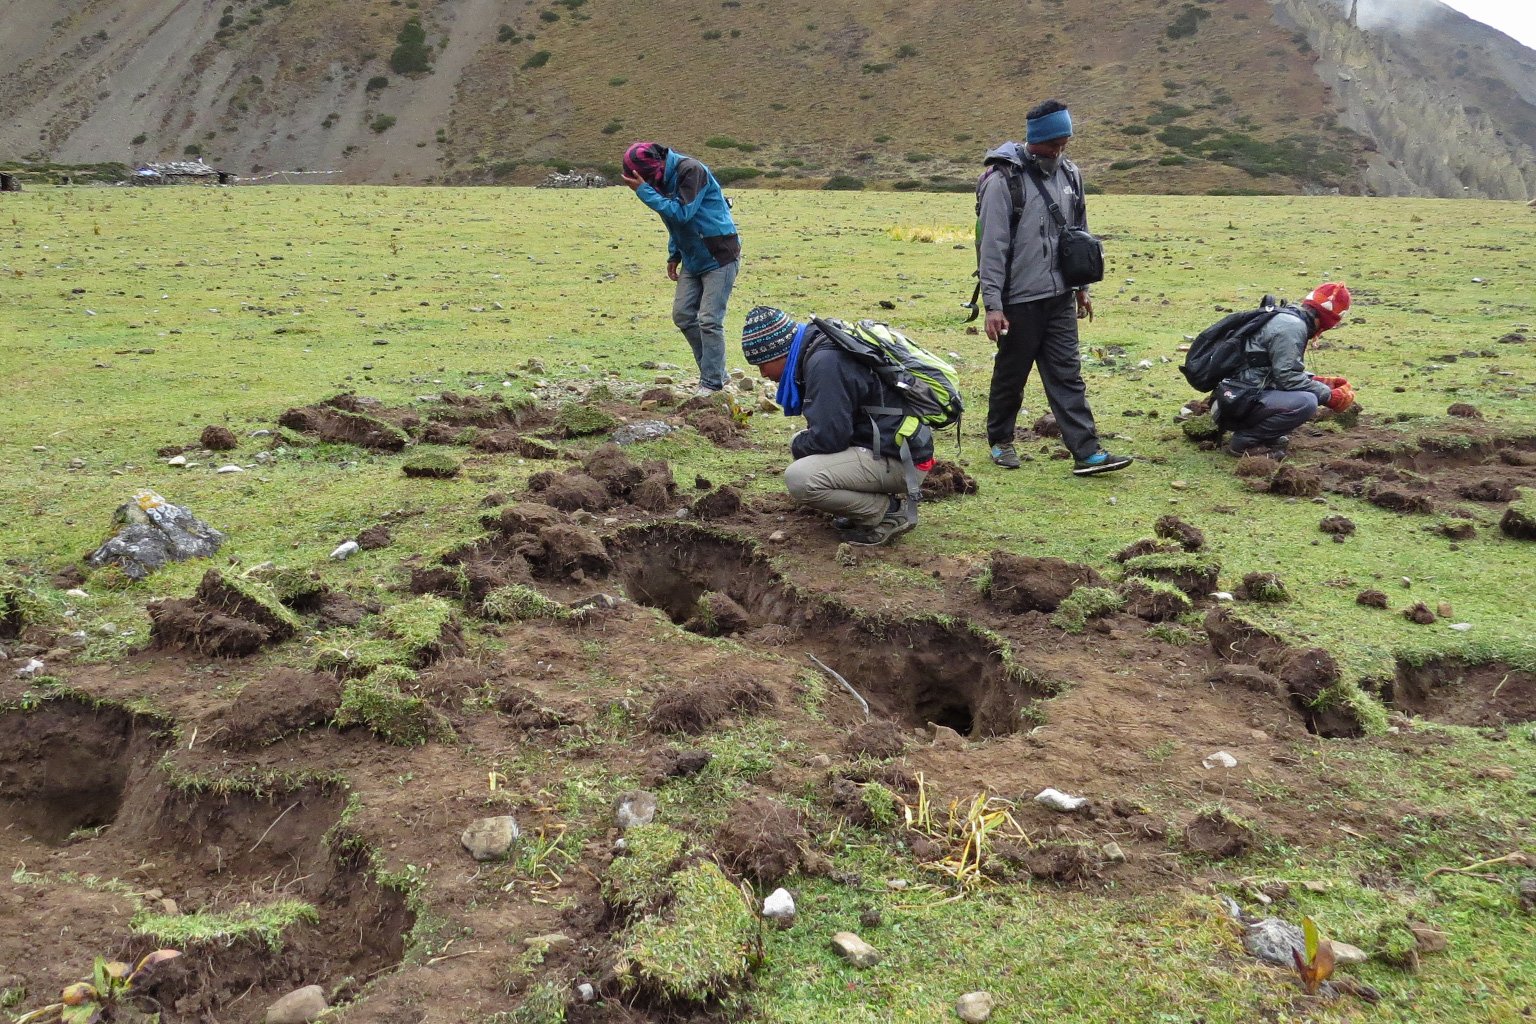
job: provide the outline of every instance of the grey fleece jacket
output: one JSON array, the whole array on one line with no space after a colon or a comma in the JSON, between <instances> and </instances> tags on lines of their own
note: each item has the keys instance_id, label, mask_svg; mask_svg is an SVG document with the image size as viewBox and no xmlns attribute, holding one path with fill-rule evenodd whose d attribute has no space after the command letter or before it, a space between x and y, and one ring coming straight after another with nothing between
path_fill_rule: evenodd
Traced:
<instances>
[{"instance_id":1,"label":"grey fleece jacket","mask_svg":"<svg viewBox=\"0 0 1536 1024\"><path fill-rule=\"evenodd\" d=\"M1309 391L1318 397L1320 402L1327 402L1332 390L1329 386L1313 379L1304 368L1304 354L1313 329L1313 321L1306 311L1298 307L1285 306L1246 342L1244 352L1250 359L1262 355L1268 361L1244 369L1237 375L1239 380L1265 390L1288 391Z\"/></svg>"},{"instance_id":2,"label":"grey fleece jacket","mask_svg":"<svg viewBox=\"0 0 1536 1024\"><path fill-rule=\"evenodd\" d=\"M978 197L979 239L978 260L982 298L986 311L1000 311L1006 306L1058 296L1070 291L1059 274L1057 252L1059 229L1034 184L1036 159L1027 153L1023 144L1008 141L987 154L987 163L1005 162L1011 171L1022 174L1023 209L1013 236L1013 258L1010 268L1008 258L1010 213L1013 205L1004 173L1000 170L987 176ZM1043 182L1069 224L1088 229L1085 199L1081 193L1081 176L1075 164L1063 157L1055 173Z\"/></svg>"}]
</instances>

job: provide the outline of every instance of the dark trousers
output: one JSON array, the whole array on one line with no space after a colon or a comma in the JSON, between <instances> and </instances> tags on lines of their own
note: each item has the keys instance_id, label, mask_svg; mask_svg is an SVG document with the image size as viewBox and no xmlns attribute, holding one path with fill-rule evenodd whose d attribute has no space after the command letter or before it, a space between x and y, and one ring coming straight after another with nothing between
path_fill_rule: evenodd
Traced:
<instances>
[{"instance_id":1,"label":"dark trousers","mask_svg":"<svg viewBox=\"0 0 1536 1024\"><path fill-rule=\"evenodd\" d=\"M990 445L1011 444L1014 438L1024 388L1032 368L1036 367L1050 408L1062 433L1063 443L1076 459L1086 458L1100 449L1093 416L1088 406L1079 353L1076 305L1073 293L1004 307L1010 330L999 338L989 395L987 429Z\"/></svg>"},{"instance_id":2,"label":"dark trousers","mask_svg":"<svg viewBox=\"0 0 1536 1024\"><path fill-rule=\"evenodd\" d=\"M1309 391L1265 391L1258 406L1234 429L1229 443L1232 450L1241 451L1254 446L1271 444L1297 427L1315 417L1319 402L1317 396Z\"/></svg>"}]
</instances>

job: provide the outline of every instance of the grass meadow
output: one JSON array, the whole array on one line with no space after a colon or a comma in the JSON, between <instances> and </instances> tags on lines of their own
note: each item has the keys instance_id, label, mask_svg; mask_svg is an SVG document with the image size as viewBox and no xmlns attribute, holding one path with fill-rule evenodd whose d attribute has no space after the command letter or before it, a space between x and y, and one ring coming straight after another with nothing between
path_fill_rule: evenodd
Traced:
<instances>
[{"instance_id":1,"label":"grass meadow","mask_svg":"<svg viewBox=\"0 0 1536 1024\"><path fill-rule=\"evenodd\" d=\"M637 390L657 376L644 362L692 365L671 320L663 228L627 191L249 186L231 189L38 188L0 198L0 552L12 570L45 575L81 558L107 536L113 509L148 487L229 534L221 557L317 568L333 584L391 599L402 551L434 551L477 534L478 501L488 491L516 492L534 467L509 456L482 459L453 481L405 478L397 456L326 444L291 448L268 462L255 459L281 411L349 390L397 404L446 390L528 392L553 400L600 378ZM1477 536L1456 545L1431 530L1433 517L1399 515L1331 494L1323 505L1248 492L1224 457L1190 445L1173 419L1192 394L1176 370L1184 337L1268 292L1295 299L1322 279L1348 282L1356 306L1309 368L1351 379L1372 422L1411 437L1445 428L1448 405L1468 401L1504 433L1536 433L1536 212L1515 204L1338 198L1091 197L1091 224L1106 240L1109 275L1095 290L1096 321L1082 326L1086 379L1105 444L1139 457L1127 473L1080 481L1038 444L1018 472L990 466L983 434L990 345L961 322L971 285L970 198L963 195L745 191L735 198L746 253L727 324L730 366L744 366L734 343L750 306L889 321L936 351L956 354L970 405L959 450L945 437L939 455L962 462L981 484L977 496L925 507L922 526L900 545L980 564L994 547L1103 566L1170 511L1204 528L1227 590L1252 570L1278 572L1293 600L1243 611L1281 634L1334 651L1351 679L1389 674L1396 652L1426 650L1536 663L1536 547L1501 536L1491 512L1474 508ZM1496 739L1470 729L1431 726L1445 741L1413 764L1367 746L1314 747L1301 754L1310 784L1277 800L1399 800L1416 808L1393 839L1266 845L1247 869L1270 880L1326 880L1296 898L1337 937L1366 947L1384 921L1421 917L1453 933L1452 947L1411 975L1372 961L1355 974L1383 992L1382 1003L1315 1004L1242 953L1205 894L1181 888L1133 900L1018 887L955 903L922 890L882 942L888 964L851 982L824 947L833 923L857 915L857 894L824 878L801 885L802 926L771 938L771 956L739 1013L778 1022L946 1020L956 994L985 986L1000 997L996 1021L1238 1022L1259 1020L1526 1021L1536 1009L1536 919L1511 912L1503 881L1426 871L1531 846L1536 731L1527 723ZM722 450L688 429L648 445L686 481L696 472L771 494L795 422L759 412L749 449ZM76 603L82 625L110 619L120 632L92 631L86 658L113 659L147 638L146 600L187 594L207 566L186 564ZM1454 608L1454 618L1426 627L1354 603L1364 587ZM161 446L194 444L206 424L229 425L241 449L180 469L155 456ZM877 878L907 872L882 845L849 837L838 865ZM395 549L327 562L337 543L389 516ZM1320 543L1319 518L1345 513L1359 528L1347 544ZM1046 409L1037 383L1030 382L1025 423ZM1383 889L1369 880L1386 870L1412 881Z\"/></svg>"}]
</instances>

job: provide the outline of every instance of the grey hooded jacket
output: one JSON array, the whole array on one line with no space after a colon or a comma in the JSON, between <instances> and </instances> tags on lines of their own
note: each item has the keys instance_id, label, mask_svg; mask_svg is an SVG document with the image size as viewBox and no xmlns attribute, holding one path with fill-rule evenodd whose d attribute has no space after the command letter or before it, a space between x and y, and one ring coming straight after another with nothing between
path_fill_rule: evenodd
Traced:
<instances>
[{"instance_id":1,"label":"grey hooded jacket","mask_svg":"<svg viewBox=\"0 0 1536 1024\"><path fill-rule=\"evenodd\" d=\"M1010 213L1013 205L1005 175L1000 171L988 175L978 197L979 244L978 257L982 300L987 311L1000 311L1006 306L1057 296L1069 291L1058 271L1057 247L1060 231L1033 182L1036 161L1019 142L1007 142L986 154L987 164L1005 162L1011 171L1022 175L1023 208L1013 238L1013 258L1010 267L1008 258ZM1056 201L1068 223L1086 229L1088 225L1079 169L1069 160L1063 157L1055 173L1044 180L1046 189Z\"/></svg>"},{"instance_id":2,"label":"grey hooded jacket","mask_svg":"<svg viewBox=\"0 0 1536 1024\"><path fill-rule=\"evenodd\" d=\"M1324 403L1330 398L1332 388L1315 380L1304 369L1304 356L1314 325L1309 313L1299 307L1285 306L1245 342L1244 354L1253 364L1236 375L1241 381L1264 390L1287 391L1310 391Z\"/></svg>"}]
</instances>

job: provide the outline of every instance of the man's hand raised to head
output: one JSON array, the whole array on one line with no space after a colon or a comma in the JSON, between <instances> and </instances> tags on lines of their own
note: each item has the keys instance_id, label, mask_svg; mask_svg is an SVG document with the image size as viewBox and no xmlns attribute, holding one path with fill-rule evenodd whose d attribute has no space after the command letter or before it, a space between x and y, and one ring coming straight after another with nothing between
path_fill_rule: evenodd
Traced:
<instances>
[{"instance_id":1,"label":"man's hand raised to head","mask_svg":"<svg viewBox=\"0 0 1536 1024\"><path fill-rule=\"evenodd\" d=\"M637 190L644 182L640 176L632 174L626 170L621 171L621 179L624 184L632 190Z\"/></svg>"}]
</instances>

